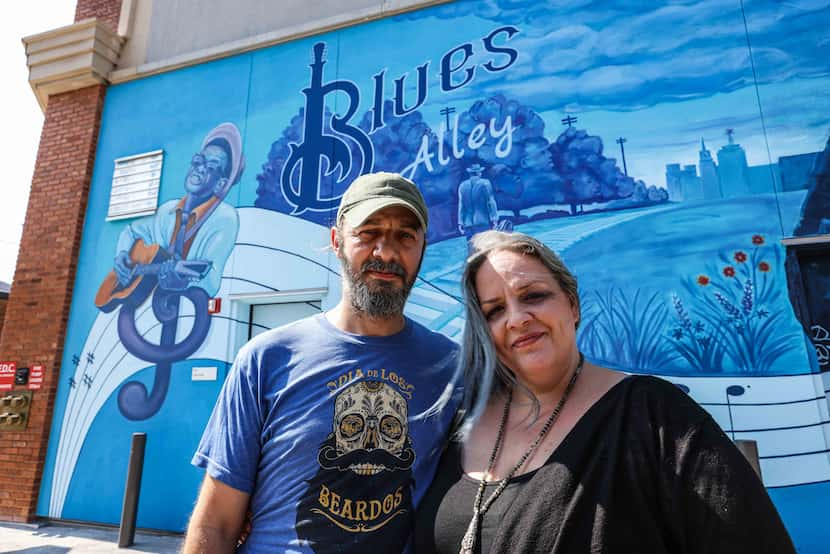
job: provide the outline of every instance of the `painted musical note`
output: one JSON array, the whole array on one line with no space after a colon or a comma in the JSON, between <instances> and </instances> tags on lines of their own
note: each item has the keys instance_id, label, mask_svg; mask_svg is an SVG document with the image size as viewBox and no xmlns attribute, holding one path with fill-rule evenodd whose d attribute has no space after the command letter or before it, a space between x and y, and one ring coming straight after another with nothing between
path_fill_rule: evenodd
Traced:
<instances>
[{"instance_id":1,"label":"painted musical note","mask_svg":"<svg viewBox=\"0 0 830 554\"><path fill-rule=\"evenodd\" d=\"M688 394L690 393L690 388L687 386L683 384L677 383L673 383L673 384L685 393Z\"/></svg>"},{"instance_id":2,"label":"painted musical note","mask_svg":"<svg viewBox=\"0 0 830 554\"><path fill-rule=\"evenodd\" d=\"M726 388L726 395L727 405L729 416L729 431L731 434L733 440L735 439L734 426L731 403L730 398L734 396L736 397L745 394L745 387L738 385L732 385Z\"/></svg>"}]
</instances>

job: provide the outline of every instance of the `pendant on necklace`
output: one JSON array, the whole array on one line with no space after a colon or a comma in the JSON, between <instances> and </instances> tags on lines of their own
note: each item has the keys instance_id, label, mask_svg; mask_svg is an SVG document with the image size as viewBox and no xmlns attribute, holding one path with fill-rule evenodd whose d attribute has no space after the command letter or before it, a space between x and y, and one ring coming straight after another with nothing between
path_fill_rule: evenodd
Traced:
<instances>
[{"instance_id":1,"label":"pendant on necklace","mask_svg":"<svg viewBox=\"0 0 830 554\"><path fill-rule=\"evenodd\" d=\"M474 513L470 523L461 542L460 554L473 554L477 531L479 517L478 513Z\"/></svg>"}]
</instances>

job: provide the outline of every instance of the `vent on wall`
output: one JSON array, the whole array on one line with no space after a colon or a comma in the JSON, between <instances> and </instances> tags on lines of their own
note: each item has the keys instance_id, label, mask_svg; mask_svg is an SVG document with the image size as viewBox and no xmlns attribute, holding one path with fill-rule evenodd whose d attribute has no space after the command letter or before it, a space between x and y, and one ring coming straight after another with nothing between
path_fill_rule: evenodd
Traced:
<instances>
[{"instance_id":1,"label":"vent on wall","mask_svg":"<svg viewBox=\"0 0 830 554\"><path fill-rule=\"evenodd\" d=\"M109 221L152 214L156 211L158 204L158 194L164 154L162 150L149 152L120 158L114 160L114 169L109 207L106 220Z\"/></svg>"}]
</instances>

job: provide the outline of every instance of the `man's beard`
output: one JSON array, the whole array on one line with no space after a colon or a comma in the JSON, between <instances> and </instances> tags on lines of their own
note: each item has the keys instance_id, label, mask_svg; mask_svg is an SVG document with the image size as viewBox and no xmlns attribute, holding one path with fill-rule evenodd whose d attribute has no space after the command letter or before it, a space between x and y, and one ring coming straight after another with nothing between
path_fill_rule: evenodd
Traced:
<instances>
[{"instance_id":1,"label":"man's beard","mask_svg":"<svg viewBox=\"0 0 830 554\"><path fill-rule=\"evenodd\" d=\"M353 271L344 257L339 257L341 262L344 277L347 283L352 307L357 311L375 318L389 319L401 315L407 298L414 283L414 278L408 281L405 269L399 264L395 262L385 262L376 259L365 262L357 273ZM395 274L401 277L403 284L399 287L392 282L379 280L368 281L366 275L367 271L376 271Z\"/></svg>"}]
</instances>

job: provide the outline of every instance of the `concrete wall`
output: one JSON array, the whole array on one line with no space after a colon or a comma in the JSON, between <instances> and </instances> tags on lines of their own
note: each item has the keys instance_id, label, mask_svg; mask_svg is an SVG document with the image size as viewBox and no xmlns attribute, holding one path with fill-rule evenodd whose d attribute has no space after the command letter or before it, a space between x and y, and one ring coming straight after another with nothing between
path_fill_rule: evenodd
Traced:
<instances>
[{"instance_id":1,"label":"concrete wall","mask_svg":"<svg viewBox=\"0 0 830 554\"><path fill-rule=\"evenodd\" d=\"M127 19L131 22L127 32L130 39L124 49L119 66L123 75L116 75L116 82L135 73L143 73L141 66L179 65L182 60L222 55L325 31L447 1L443 0L296 0L280 0L279 9L274 9L274 4L257 0L241 0L232 3L215 0L165 1L143 0L126 0L121 16L122 29Z\"/></svg>"}]
</instances>

